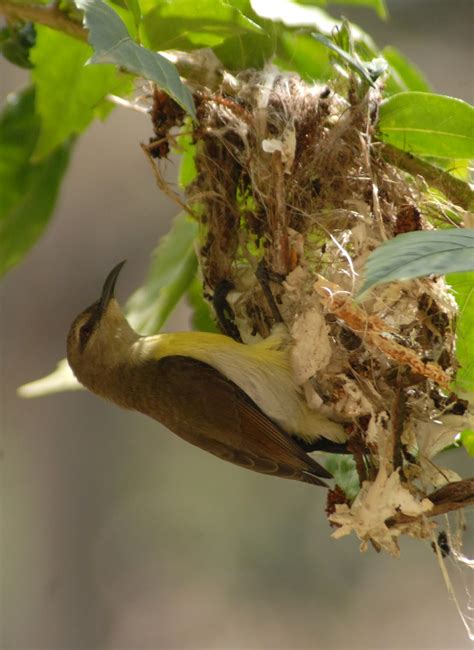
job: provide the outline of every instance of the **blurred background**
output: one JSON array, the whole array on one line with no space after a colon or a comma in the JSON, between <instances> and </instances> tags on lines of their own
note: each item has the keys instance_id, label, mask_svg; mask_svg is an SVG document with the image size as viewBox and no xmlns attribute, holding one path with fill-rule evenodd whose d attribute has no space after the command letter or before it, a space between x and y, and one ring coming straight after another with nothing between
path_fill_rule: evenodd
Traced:
<instances>
[{"instance_id":1,"label":"blurred background","mask_svg":"<svg viewBox=\"0 0 474 650\"><path fill-rule=\"evenodd\" d=\"M128 258L117 293L123 301L142 281L151 252L176 210L156 187L138 142L147 140L151 131L147 117L118 108L106 124L97 123L78 143L51 226L23 263L1 281L1 430L0 469L1 491L1 650L217 648L223 649L468 648L468 640L429 545L403 539L400 560L369 551L362 555L354 537L333 541L324 512L325 492L306 485L264 477L221 462L183 442L143 416L120 410L82 391L26 401L16 397L17 386L49 373L65 354L65 339L72 318L97 297L105 275L119 259ZM345 15L367 29L379 45L392 44L410 57L423 70L436 91L474 101L472 24L474 16L473 0L387 0L391 21L382 24L370 11L341 9ZM26 76L3 60L0 72L1 99L26 81ZM184 304L167 325L167 329L188 329L188 310ZM467 456L446 453L444 463L467 475ZM178 167L169 162L167 173L172 179Z\"/></svg>"}]
</instances>

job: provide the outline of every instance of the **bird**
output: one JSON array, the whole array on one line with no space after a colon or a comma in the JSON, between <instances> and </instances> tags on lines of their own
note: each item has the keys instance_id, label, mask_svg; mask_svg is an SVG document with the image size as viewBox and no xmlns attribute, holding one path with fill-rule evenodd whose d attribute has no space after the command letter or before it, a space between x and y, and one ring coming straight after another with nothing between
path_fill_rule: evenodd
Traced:
<instances>
[{"instance_id":1,"label":"bird","mask_svg":"<svg viewBox=\"0 0 474 650\"><path fill-rule=\"evenodd\" d=\"M143 336L134 331L128 322L115 296L115 286L125 259L112 269L105 280L99 299L80 313L73 321L67 339L67 360L76 378L90 391L126 409L134 410L153 418L186 441L224 460L260 473L327 487L323 479L333 478L330 472L310 456L305 448L321 438L336 446L346 439L343 424L328 419L320 412L309 408L291 370L289 337L282 332L282 326L266 339L247 345L220 333L183 331Z\"/></svg>"}]
</instances>

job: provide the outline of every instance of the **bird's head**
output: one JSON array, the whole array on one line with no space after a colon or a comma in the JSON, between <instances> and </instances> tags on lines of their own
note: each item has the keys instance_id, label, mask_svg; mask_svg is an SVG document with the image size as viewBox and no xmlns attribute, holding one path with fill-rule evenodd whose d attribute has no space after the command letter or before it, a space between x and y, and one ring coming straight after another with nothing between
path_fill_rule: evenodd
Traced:
<instances>
[{"instance_id":1,"label":"bird's head","mask_svg":"<svg viewBox=\"0 0 474 650\"><path fill-rule=\"evenodd\" d=\"M108 371L127 360L127 355L131 346L140 336L130 327L114 295L116 281L125 261L122 261L111 270L104 283L100 298L78 315L72 323L67 340L67 359L72 370L81 383L95 392L100 392L97 384L106 378Z\"/></svg>"}]
</instances>

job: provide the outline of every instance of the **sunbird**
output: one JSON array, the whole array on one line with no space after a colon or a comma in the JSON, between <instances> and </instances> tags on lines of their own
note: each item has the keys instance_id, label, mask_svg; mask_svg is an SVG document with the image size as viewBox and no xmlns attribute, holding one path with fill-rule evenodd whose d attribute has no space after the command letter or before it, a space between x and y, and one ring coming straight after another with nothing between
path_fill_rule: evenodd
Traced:
<instances>
[{"instance_id":1,"label":"sunbird","mask_svg":"<svg viewBox=\"0 0 474 650\"><path fill-rule=\"evenodd\" d=\"M189 331L142 336L131 328L114 295L116 282L125 260L114 267L106 279L99 299L79 314L72 323L67 340L67 356L69 364L77 378L90 391L127 409L135 410L153 418L186 441L222 459L253 471L312 484L326 486L322 479L331 478L331 474L304 450L323 437L336 446L346 440L343 424L329 419L319 411L310 409L291 369L289 337L280 329L264 340L251 344L242 344L223 334Z\"/></svg>"}]
</instances>

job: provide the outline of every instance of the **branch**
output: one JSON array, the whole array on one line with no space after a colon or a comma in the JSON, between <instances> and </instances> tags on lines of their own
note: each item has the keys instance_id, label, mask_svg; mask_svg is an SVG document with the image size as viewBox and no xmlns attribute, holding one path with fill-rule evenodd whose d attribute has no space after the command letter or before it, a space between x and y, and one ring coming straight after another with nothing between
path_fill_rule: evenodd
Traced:
<instances>
[{"instance_id":1,"label":"branch","mask_svg":"<svg viewBox=\"0 0 474 650\"><path fill-rule=\"evenodd\" d=\"M215 90L225 81L229 91L235 90L234 86L238 86L238 82L229 73L225 73L221 63L210 49L206 48L190 53L172 50L160 53L175 64L179 74L189 82ZM0 0L0 14L9 19L27 21L40 24L61 32L79 40L88 42L88 30L75 20L59 9L55 4L43 5L18 3L13 0Z\"/></svg>"},{"instance_id":2,"label":"branch","mask_svg":"<svg viewBox=\"0 0 474 650\"><path fill-rule=\"evenodd\" d=\"M385 522L388 527L400 524L411 523L424 516L430 517L434 517L474 504L474 478L471 478L451 483L446 485L427 496L427 497L434 505L432 509L428 512L416 517L412 517L402 513L388 519Z\"/></svg>"},{"instance_id":3,"label":"branch","mask_svg":"<svg viewBox=\"0 0 474 650\"><path fill-rule=\"evenodd\" d=\"M446 172L418 158L407 152L402 151L388 144L383 143L380 149L381 155L385 161L407 172L413 176L421 175L429 185L439 190L451 201L466 210L472 209L474 205L474 193L470 188L468 184Z\"/></svg>"},{"instance_id":4,"label":"branch","mask_svg":"<svg viewBox=\"0 0 474 650\"><path fill-rule=\"evenodd\" d=\"M18 3L8 0L0 0L0 15L4 15L9 19L14 19L38 23L64 33L79 40L87 41L87 30L80 24L63 12L55 5L44 5L24 4Z\"/></svg>"}]
</instances>

